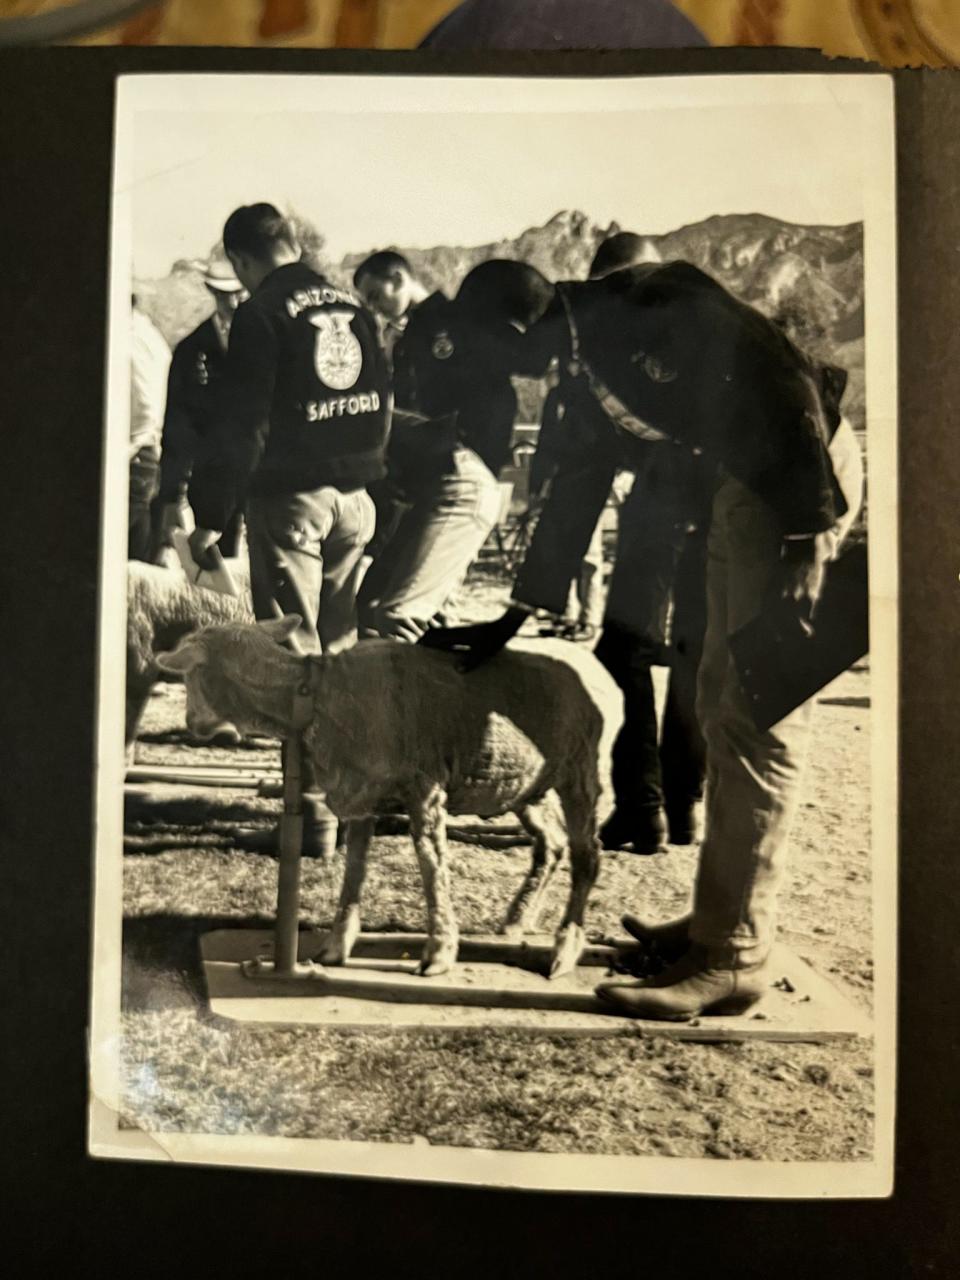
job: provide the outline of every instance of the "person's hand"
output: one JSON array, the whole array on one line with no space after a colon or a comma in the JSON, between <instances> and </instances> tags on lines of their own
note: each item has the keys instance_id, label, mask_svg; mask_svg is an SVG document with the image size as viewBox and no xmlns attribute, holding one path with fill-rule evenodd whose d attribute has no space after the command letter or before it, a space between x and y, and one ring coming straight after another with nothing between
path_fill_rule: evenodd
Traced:
<instances>
[{"instance_id":1,"label":"person's hand","mask_svg":"<svg viewBox=\"0 0 960 1280\"><path fill-rule=\"evenodd\" d=\"M427 630L427 626L416 620L404 616L385 614L376 619L375 629L380 638L413 644L421 640Z\"/></svg>"},{"instance_id":2,"label":"person's hand","mask_svg":"<svg viewBox=\"0 0 960 1280\"><path fill-rule=\"evenodd\" d=\"M459 657L458 666L462 672L472 671L495 656L519 630L528 615L526 610L521 608L510 608L499 618L492 622L452 628L441 627L428 629L419 641L424 647L455 653Z\"/></svg>"},{"instance_id":3,"label":"person's hand","mask_svg":"<svg viewBox=\"0 0 960 1280\"><path fill-rule=\"evenodd\" d=\"M164 547L172 546L172 534L176 529L186 530L186 524L185 512L182 502L169 502L162 505L160 515L160 545Z\"/></svg>"},{"instance_id":4,"label":"person's hand","mask_svg":"<svg viewBox=\"0 0 960 1280\"><path fill-rule=\"evenodd\" d=\"M216 558L208 553L219 541L222 535L221 531L200 528L196 528L190 535L188 541L191 554L195 562L201 570L214 571L219 567Z\"/></svg>"},{"instance_id":5,"label":"person's hand","mask_svg":"<svg viewBox=\"0 0 960 1280\"><path fill-rule=\"evenodd\" d=\"M773 603L778 618L784 627L799 627L807 637L813 634L815 609L823 588L826 561L829 557L829 546L826 534L808 538L784 540L779 574L775 582L776 599Z\"/></svg>"}]
</instances>

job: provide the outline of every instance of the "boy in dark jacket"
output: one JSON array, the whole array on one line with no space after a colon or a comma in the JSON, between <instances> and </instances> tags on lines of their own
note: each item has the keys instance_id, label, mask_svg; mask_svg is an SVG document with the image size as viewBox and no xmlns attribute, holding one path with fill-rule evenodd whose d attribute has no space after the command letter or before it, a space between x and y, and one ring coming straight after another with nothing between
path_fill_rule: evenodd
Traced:
<instances>
[{"instance_id":1,"label":"boy in dark jacket","mask_svg":"<svg viewBox=\"0 0 960 1280\"><path fill-rule=\"evenodd\" d=\"M189 499L198 523L190 543L196 557L217 541L234 511L242 505L247 514L254 611L259 619L297 612L304 620L294 639L302 652L337 652L355 641L358 568L374 527L374 509L366 487L384 477L390 391L386 364L373 318L352 293L336 288L301 261L295 236L281 214L268 204L237 209L224 224L223 247L238 277L252 296L238 308L232 327L217 425L189 486Z\"/></svg>"},{"instance_id":2,"label":"boy in dark jacket","mask_svg":"<svg viewBox=\"0 0 960 1280\"><path fill-rule=\"evenodd\" d=\"M389 424L390 386L375 321L353 294L335 287L303 262L291 227L273 205L259 204L236 210L224 224L223 249L251 298L238 308L232 325L217 419L187 492L198 524L190 539L192 553L200 564L238 507L246 512L254 613L259 620L297 613L303 622L290 641L301 653L338 653L357 640L356 599L364 551L374 532L375 512L367 487L385 476L384 456ZM303 852L324 856L331 852L335 821L306 774ZM275 832L250 836L245 846L276 851Z\"/></svg>"},{"instance_id":3,"label":"boy in dark jacket","mask_svg":"<svg viewBox=\"0 0 960 1280\"><path fill-rule=\"evenodd\" d=\"M214 302L215 312L175 346L169 372L160 461L159 514L157 542L161 546L168 545L172 530L185 527L184 510L189 479L203 439L214 429L222 378L226 367L229 334L236 308L248 297L228 262L215 260L208 264L203 281ZM222 554L229 557L237 555L242 515L238 509L227 523L219 544Z\"/></svg>"},{"instance_id":4,"label":"boy in dark jacket","mask_svg":"<svg viewBox=\"0 0 960 1280\"><path fill-rule=\"evenodd\" d=\"M516 327L537 318L548 300L549 290L534 298L516 289L516 272L530 270L517 263L487 262L470 272L454 302L439 292L429 292L402 256L387 250L365 260L355 271L354 283L367 302L389 323L403 327L392 348L395 407L389 457L391 483L408 506L366 575L361 594L361 618L373 633L409 642L418 640L461 583L501 514L502 500L498 474L509 458L517 402L510 376L516 371L521 335Z\"/></svg>"}]
</instances>

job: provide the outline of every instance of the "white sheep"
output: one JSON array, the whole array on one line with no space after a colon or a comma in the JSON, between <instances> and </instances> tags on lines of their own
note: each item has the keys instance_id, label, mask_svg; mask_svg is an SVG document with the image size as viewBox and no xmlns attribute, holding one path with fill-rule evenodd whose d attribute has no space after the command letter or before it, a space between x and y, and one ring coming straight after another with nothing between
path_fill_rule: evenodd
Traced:
<instances>
[{"instance_id":1,"label":"white sheep","mask_svg":"<svg viewBox=\"0 0 960 1280\"><path fill-rule=\"evenodd\" d=\"M128 756L132 753L138 725L151 690L162 674L155 660L156 652L172 648L186 635L206 625L229 622L253 622L253 614L244 574L240 573L241 595L233 597L193 586L182 571L152 565L138 561L129 561L127 567L126 690L125 739ZM238 576L232 561L231 570Z\"/></svg>"},{"instance_id":2,"label":"white sheep","mask_svg":"<svg viewBox=\"0 0 960 1280\"><path fill-rule=\"evenodd\" d=\"M431 976L446 972L457 958L458 930L447 880L446 813L491 817L513 812L534 838L532 866L508 911L503 931L513 935L536 930L546 888L566 846L570 851L572 887L555 943L550 971L552 977L574 968L584 943L583 912L598 869L596 815L599 787L597 758L603 718L577 674L564 661L509 649L470 675L459 674L453 655L387 641L367 641L338 656L304 659L281 646L300 621L290 617L257 625L207 627L184 640L174 653L157 655L158 666L185 676L188 728L199 736L208 735L225 719L247 732L289 737L298 726L298 711L305 705L303 741L319 787L335 816L349 822L345 873L337 914L320 959L326 964L344 963L360 930L359 900L374 817L401 809L409 815L427 903L428 936L419 972ZM304 701L296 692L309 682L309 697Z\"/></svg>"}]
</instances>

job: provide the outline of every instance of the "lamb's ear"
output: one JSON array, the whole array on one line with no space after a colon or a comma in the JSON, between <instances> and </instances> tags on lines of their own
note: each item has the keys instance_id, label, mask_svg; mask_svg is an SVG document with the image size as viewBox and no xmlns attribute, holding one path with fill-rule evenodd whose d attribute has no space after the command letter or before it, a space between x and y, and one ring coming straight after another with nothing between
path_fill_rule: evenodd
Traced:
<instances>
[{"instance_id":1,"label":"lamb's ear","mask_svg":"<svg viewBox=\"0 0 960 1280\"><path fill-rule=\"evenodd\" d=\"M280 619L263 621L258 623L259 628L277 642L282 643L301 627L302 619L299 615L289 614Z\"/></svg>"},{"instance_id":2,"label":"lamb's ear","mask_svg":"<svg viewBox=\"0 0 960 1280\"><path fill-rule=\"evenodd\" d=\"M202 646L195 642L187 641L179 646L176 650L166 653L159 653L155 655L155 662L160 669L171 673L185 674L201 664L207 659Z\"/></svg>"}]
</instances>

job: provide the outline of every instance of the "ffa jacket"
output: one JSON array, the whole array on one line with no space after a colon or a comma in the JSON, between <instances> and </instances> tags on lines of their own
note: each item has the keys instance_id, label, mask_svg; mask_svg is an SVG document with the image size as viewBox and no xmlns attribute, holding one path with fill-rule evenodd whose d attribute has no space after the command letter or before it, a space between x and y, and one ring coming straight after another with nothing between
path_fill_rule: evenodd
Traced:
<instances>
[{"instance_id":1,"label":"ffa jacket","mask_svg":"<svg viewBox=\"0 0 960 1280\"><path fill-rule=\"evenodd\" d=\"M160 500L169 503L177 501L189 478L203 439L214 427L218 395L222 388L222 380L226 364L226 351L211 317L178 343L173 354L168 381L161 456Z\"/></svg>"},{"instance_id":2,"label":"ffa jacket","mask_svg":"<svg viewBox=\"0 0 960 1280\"><path fill-rule=\"evenodd\" d=\"M530 334L543 368L551 356L559 354L579 397L600 408L620 444L625 466L637 440L671 440L703 455L711 465L719 465L766 501L779 517L784 537L814 534L829 529L846 509L826 452L831 432L821 394L818 372L763 315L737 300L711 278L687 262L632 267L596 281L560 285L556 302Z\"/></svg>"},{"instance_id":3,"label":"ffa jacket","mask_svg":"<svg viewBox=\"0 0 960 1280\"><path fill-rule=\"evenodd\" d=\"M763 316L737 301L705 274L685 263L635 267L595 282L559 286L556 303L529 335L531 365L542 368L559 355L563 376L559 391L566 413L557 430L566 436L557 458L563 481L548 499L514 588L515 600L561 613L618 467L633 467L640 451L666 451L666 475L679 479L677 515L700 523L708 509L712 477L719 465L763 498L779 516L784 537L818 533L834 527L850 506L840 488L828 450L840 423L839 403L847 380L841 371L814 366Z\"/></svg>"},{"instance_id":4,"label":"ffa jacket","mask_svg":"<svg viewBox=\"0 0 960 1280\"><path fill-rule=\"evenodd\" d=\"M495 327L476 323L465 306L435 292L412 310L406 328L392 349L396 413L391 458L401 473L414 480L417 473L441 473L448 468L453 447L460 443L475 451L495 475L509 459L517 402L511 376L518 359L519 333L506 323Z\"/></svg>"},{"instance_id":5,"label":"ffa jacket","mask_svg":"<svg viewBox=\"0 0 960 1280\"><path fill-rule=\"evenodd\" d=\"M362 488L384 476L390 390L386 363L372 317L352 293L336 288L302 262L276 268L234 316L214 429L190 484L189 499L200 527L222 529L234 510L242 505L245 492L292 493L330 486L346 491Z\"/></svg>"}]
</instances>

